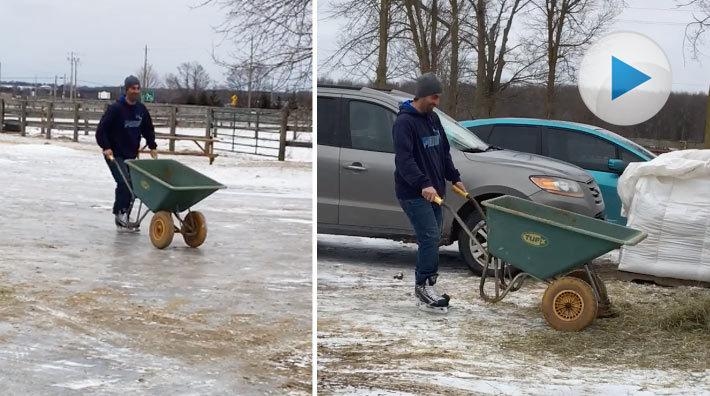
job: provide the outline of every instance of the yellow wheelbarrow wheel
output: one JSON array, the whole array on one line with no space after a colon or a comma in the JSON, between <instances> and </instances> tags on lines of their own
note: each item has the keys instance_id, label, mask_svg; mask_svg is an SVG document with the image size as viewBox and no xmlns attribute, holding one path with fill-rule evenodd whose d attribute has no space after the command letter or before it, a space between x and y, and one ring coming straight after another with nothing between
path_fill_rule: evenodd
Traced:
<instances>
[{"instance_id":1,"label":"yellow wheelbarrow wheel","mask_svg":"<svg viewBox=\"0 0 710 396\"><path fill-rule=\"evenodd\" d=\"M548 287L543 295L542 306L543 315L550 326L557 330L564 331L578 331L582 330L592 323L596 317L598 306L592 287L587 283L581 279L569 277L562 277L552 282Z\"/></svg>"},{"instance_id":2,"label":"yellow wheelbarrow wheel","mask_svg":"<svg viewBox=\"0 0 710 396\"><path fill-rule=\"evenodd\" d=\"M196 248L203 244L207 235L207 229L205 217L201 212L193 211L187 214L184 220L180 231L186 244L192 248Z\"/></svg>"},{"instance_id":3,"label":"yellow wheelbarrow wheel","mask_svg":"<svg viewBox=\"0 0 710 396\"><path fill-rule=\"evenodd\" d=\"M163 249L171 244L175 230L171 213L166 211L159 211L153 215L150 225L150 229L149 232L151 241L156 248Z\"/></svg>"},{"instance_id":4,"label":"yellow wheelbarrow wheel","mask_svg":"<svg viewBox=\"0 0 710 396\"><path fill-rule=\"evenodd\" d=\"M617 315L616 311L612 307L605 284L599 276L595 272L594 276L594 280L598 288L600 298L598 302L597 318L605 318L616 317ZM580 279L591 285L587 271L584 269L577 269L563 276Z\"/></svg>"}]
</instances>

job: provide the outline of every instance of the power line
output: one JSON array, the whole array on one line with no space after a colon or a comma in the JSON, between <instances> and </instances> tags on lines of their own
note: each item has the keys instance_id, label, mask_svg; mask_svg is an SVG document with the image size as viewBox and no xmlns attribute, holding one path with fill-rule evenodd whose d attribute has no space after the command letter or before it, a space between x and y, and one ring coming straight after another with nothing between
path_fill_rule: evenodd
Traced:
<instances>
[{"instance_id":1,"label":"power line","mask_svg":"<svg viewBox=\"0 0 710 396\"><path fill-rule=\"evenodd\" d=\"M51 80L55 78L53 76L49 77L29 76L24 76L20 77L16 76L6 76L2 79L8 80L12 79L13 80L31 80L35 79L42 80Z\"/></svg>"},{"instance_id":2,"label":"power line","mask_svg":"<svg viewBox=\"0 0 710 396\"><path fill-rule=\"evenodd\" d=\"M659 25L670 25L685 26L689 24L685 22L664 22L654 21L640 20L618 19L617 21L621 22L636 23L640 24Z\"/></svg>"},{"instance_id":3,"label":"power line","mask_svg":"<svg viewBox=\"0 0 710 396\"><path fill-rule=\"evenodd\" d=\"M692 13L699 12L704 12L703 10L697 9L675 8L664 8L644 7L625 7L625 9L638 10L660 11L684 12Z\"/></svg>"}]
</instances>

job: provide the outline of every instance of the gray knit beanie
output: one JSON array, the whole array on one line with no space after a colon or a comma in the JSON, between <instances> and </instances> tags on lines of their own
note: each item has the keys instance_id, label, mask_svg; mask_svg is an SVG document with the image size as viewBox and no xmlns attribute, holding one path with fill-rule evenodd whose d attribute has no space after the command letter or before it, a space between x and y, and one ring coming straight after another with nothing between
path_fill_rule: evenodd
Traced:
<instances>
[{"instance_id":1,"label":"gray knit beanie","mask_svg":"<svg viewBox=\"0 0 710 396\"><path fill-rule=\"evenodd\" d=\"M426 73L421 76L417 79L416 84L415 98L420 98L436 94L442 94L442 86L440 81L435 74L431 73Z\"/></svg>"},{"instance_id":2,"label":"gray knit beanie","mask_svg":"<svg viewBox=\"0 0 710 396\"><path fill-rule=\"evenodd\" d=\"M127 77L126 78L124 82L124 87L126 90L131 87L135 85L140 85L140 80L136 77L132 75L131 75Z\"/></svg>"}]
</instances>

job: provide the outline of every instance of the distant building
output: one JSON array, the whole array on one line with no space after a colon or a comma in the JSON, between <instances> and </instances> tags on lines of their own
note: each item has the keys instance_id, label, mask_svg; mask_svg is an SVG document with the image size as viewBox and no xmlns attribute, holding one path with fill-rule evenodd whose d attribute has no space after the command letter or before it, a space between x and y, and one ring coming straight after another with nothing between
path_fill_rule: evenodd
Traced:
<instances>
[{"instance_id":1,"label":"distant building","mask_svg":"<svg viewBox=\"0 0 710 396\"><path fill-rule=\"evenodd\" d=\"M98 94L98 99L101 100L110 100L111 98L111 93L108 91L99 91Z\"/></svg>"}]
</instances>

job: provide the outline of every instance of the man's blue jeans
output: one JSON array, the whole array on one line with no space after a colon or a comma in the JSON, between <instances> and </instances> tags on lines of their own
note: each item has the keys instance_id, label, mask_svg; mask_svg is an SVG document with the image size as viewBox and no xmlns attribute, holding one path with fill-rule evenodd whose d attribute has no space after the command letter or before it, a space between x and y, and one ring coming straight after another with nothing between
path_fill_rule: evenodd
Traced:
<instances>
[{"instance_id":1,"label":"man's blue jeans","mask_svg":"<svg viewBox=\"0 0 710 396\"><path fill-rule=\"evenodd\" d=\"M439 247L441 235L442 221L442 209L439 205L430 202L423 198L417 198L406 200L399 200L400 204L407 215L415 231L418 247L415 275L415 280L417 284L421 284L430 276L437 274L439 262Z\"/></svg>"},{"instance_id":2,"label":"man's blue jeans","mask_svg":"<svg viewBox=\"0 0 710 396\"><path fill-rule=\"evenodd\" d=\"M129 183L131 183L128 167L124 159L114 156L116 162L112 162L105 158L105 159L113 177L116 182L115 194L115 198L112 213L116 214L123 210L127 211L132 204L133 198L131 193L117 169L117 165L120 166Z\"/></svg>"}]
</instances>

